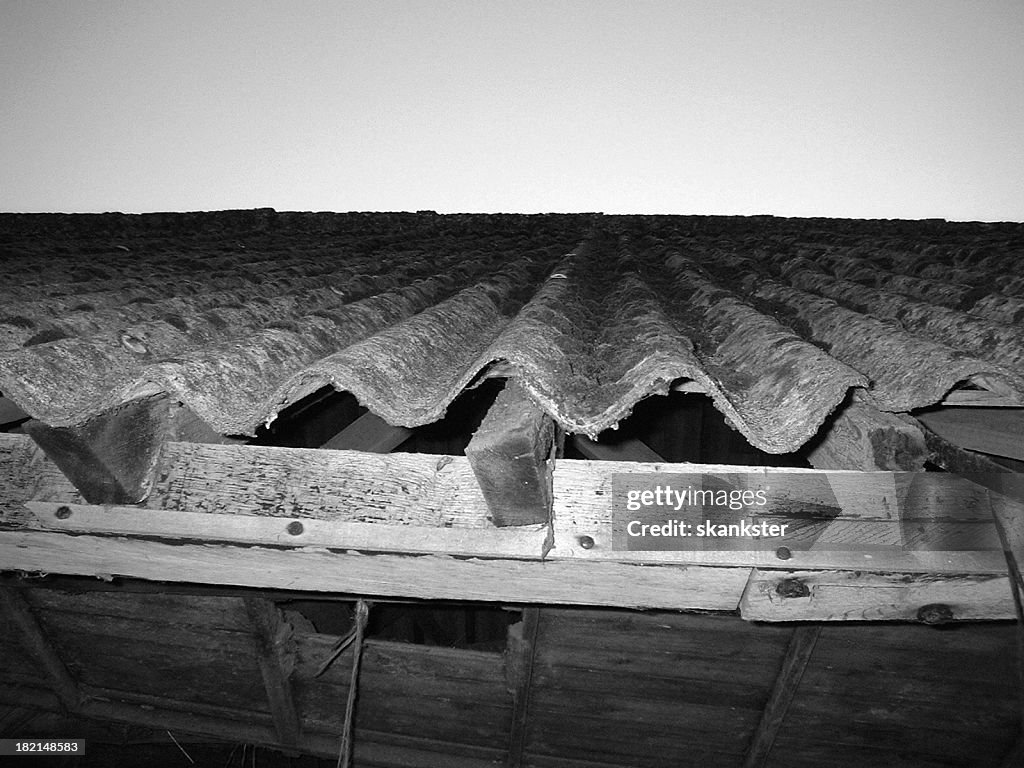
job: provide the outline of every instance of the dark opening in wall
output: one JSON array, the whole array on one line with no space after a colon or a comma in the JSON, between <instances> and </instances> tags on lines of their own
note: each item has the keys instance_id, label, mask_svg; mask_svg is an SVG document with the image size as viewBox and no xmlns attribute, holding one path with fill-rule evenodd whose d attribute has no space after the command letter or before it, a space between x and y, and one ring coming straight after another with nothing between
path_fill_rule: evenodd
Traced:
<instances>
[{"instance_id":1,"label":"dark opening in wall","mask_svg":"<svg viewBox=\"0 0 1024 768\"><path fill-rule=\"evenodd\" d=\"M409 603L375 602L371 606L366 638L424 645L502 653L506 648L508 626L520 620L520 612L489 605L453 603ZM285 616L296 629L342 637L354 627L355 603L350 601L300 599L277 602Z\"/></svg>"}]
</instances>

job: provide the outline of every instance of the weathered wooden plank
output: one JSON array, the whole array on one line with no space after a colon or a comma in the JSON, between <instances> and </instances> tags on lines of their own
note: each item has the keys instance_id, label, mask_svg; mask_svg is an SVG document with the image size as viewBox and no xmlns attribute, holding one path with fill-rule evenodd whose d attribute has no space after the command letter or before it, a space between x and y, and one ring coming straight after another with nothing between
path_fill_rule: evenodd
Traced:
<instances>
[{"instance_id":1,"label":"weathered wooden plank","mask_svg":"<svg viewBox=\"0 0 1024 768\"><path fill-rule=\"evenodd\" d=\"M367 412L348 425L320 446L321 449L338 450L355 450L373 453L387 453L395 449L412 435L412 430L405 427L391 425L375 414Z\"/></svg>"},{"instance_id":2,"label":"weathered wooden plank","mask_svg":"<svg viewBox=\"0 0 1024 768\"><path fill-rule=\"evenodd\" d=\"M572 437L573 444L580 453L588 459L602 461L665 462L663 458L640 440L632 437L603 443L592 439L584 435L578 434Z\"/></svg>"},{"instance_id":3,"label":"weathered wooden plank","mask_svg":"<svg viewBox=\"0 0 1024 768\"><path fill-rule=\"evenodd\" d=\"M184 710L158 709L150 705L124 702L89 701L82 710L83 716L133 724L162 731L169 730L208 736L278 749L288 749L279 743L274 727L239 719L215 718L207 714L197 715ZM354 741L354 757L357 764L384 764L401 768L431 768L436 765L439 755L444 756L445 765L454 768L492 768L495 761L504 757L504 750L486 750L484 755L480 747L474 747L471 755L461 744L427 739L417 739L361 729L357 729ZM337 755L337 737L311 733L302 735L297 748L304 753L334 759Z\"/></svg>"},{"instance_id":4,"label":"weathered wooden plank","mask_svg":"<svg viewBox=\"0 0 1024 768\"><path fill-rule=\"evenodd\" d=\"M553 420L537 406L523 388L510 380L501 391L464 451L487 503L493 524L500 527L546 523L550 520L552 503L551 468L554 455L556 433Z\"/></svg>"},{"instance_id":5,"label":"weathered wooden plank","mask_svg":"<svg viewBox=\"0 0 1024 768\"><path fill-rule=\"evenodd\" d=\"M258 724L269 728L273 728L273 719L270 713L245 706L250 701L242 699L236 699L232 701L233 706L216 705L191 699L177 698L166 695L144 693L137 690L123 690L124 686L113 688L83 684L81 688L84 696L91 699L99 699L145 706L159 710L186 711L199 715Z\"/></svg>"},{"instance_id":6,"label":"weathered wooden plank","mask_svg":"<svg viewBox=\"0 0 1024 768\"><path fill-rule=\"evenodd\" d=\"M278 545L313 544L380 551L429 551L468 555L534 557L541 530L495 531L486 519L486 504L465 458L256 447L167 443L165 463L148 502L130 511L114 507L102 511L74 505L78 494L52 463L25 449L26 437L0 434L0 506L8 516L25 518L26 499L51 505L37 508L50 528L186 538L220 538ZM686 472L693 474L753 470L745 467L661 463L558 461L554 474L555 498L554 545L549 558L632 562L691 563L771 567L782 564L774 551L616 551L612 544L612 478L619 473ZM999 551L846 551L793 550L785 565L798 568L867 568L875 571L986 573L1005 571L1005 563ZM839 510L828 531L846 536L857 535L860 522L889 519L897 529L885 489L866 483L865 475L855 472L829 472L830 504ZM948 495L914 515L942 516L974 525L974 502L962 495ZM72 514L61 519L55 511L66 505ZM343 528L319 525L328 520L344 522ZM775 476L815 470L771 471ZM158 509L168 510L164 516L149 513Z\"/></svg>"},{"instance_id":7,"label":"weathered wooden plank","mask_svg":"<svg viewBox=\"0 0 1024 768\"><path fill-rule=\"evenodd\" d=\"M239 594L227 596L194 593L195 587L187 594L172 594L173 585L163 585L155 592L150 583L138 582L115 586L101 581L84 584L76 582L67 590L49 578L37 588L29 582L21 582L17 587L26 591L26 598L34 608L46 614L59 614L84 621L103 622L110 620L138 623L166 638L169 626L186 633L190 632L243 635L251 630ZM149 591L139 591L148 586Z\"/></svg>"},{"instance_id":8,"label":"weathered wooden plank","mask_svg":"<svg viewBox=\"0 0 1024 768\"><path fill-rule=\"evenodd\" d=\"M149 494L161 446L167 435L170 403L166 396L158 395L133 400L74 427L52 427L34 420L25 423L24 429L89 502L97 504L129 504L141 501Z\"/></svg>"},{"instance_id":9,"label":"weathered wooden plank","mask_svg":"<svg viewBox=\"0 0 1024 768\"><path fill-rule=\"evenodd\" d=\"M167 443L160 473L145 507L188 511L301 517L350 522L380 522L434 526L490 528L487 506L466 458L421 454L377 454L352 451L241 446L222 446Z\"/></svg>"},{"instance_id":10,"label":"weathered wooden plank","mask_svg":"<svg viewBox=\"0 0 1024 768\"><path fill-rule=\"evenodd\" d=\"M867 474L855 471L752 467L675 463L565 461L557 462L554 474L555 503L554 546L547 557L638 562L691 562L768 567L784 565L800 568L843 568L918 572L997 573L1005 571L984 489L970 483L946 478L934 478L943 485L941 494L907 496L907 485L896 483L895 478L918 478L918 474L900 475L884 472ZM835 510L835 518L820 532L819 541L851 542L847 551L817 546L785 552L785 561L774 551L727 551L708 549L701 551L626 551L615 548L613 511L615 502L614 476L632 474L660 474L662 482L670 473L705 474L756 473L772 480L772 498L777 498L781 507L797 500ZM944 543L961 523L992 545L989 551L945 550ZM882 550L856 546L885 534L892 547ZM827 478L823 485L786 480L797 475ZM922 528L902 525L907 520L930 523ZM782 491L792 484L800 488L792 494Z\"/></svg>"},{"instance_id":11,"label":"weathered wooden plank","mask_svg":"<svg viewBox=\"0 0 1024 768\"><path fill-rule=\"evenodd\" d=\"M341 552L319 548L280 549L214 544L197 544L118 537L17 530L0 532L0 568L97 576L116 574L159 581L176 581L186 577L189 582L415 598L522 603L548 603L672 609L735 610L750 569L667 565L659 566L577 561L561 562L378 553Z\"/></svg>"},{"instance_id":12,"label":"weathered wooden plank","mask_svg":"<svg viewBox=\"0 0 1024 768\"><path fill-rule=\"evenodd\" d=\"M779 671L744 759L744 768L760 768L765 765L774 745L781 726L796 695L802 678L809 662L821 630L820 625L799 626L794 629Z\"/></svg>"},{"instance_id":13,"label":"weathered wooden plank","mask_svg":"<svg viewBox=\"0 0 1024 768\"><path fill-rule=\"evenodd\" d=\"M371 551L424 553L443 553L500 557L541 558L548 538L546 526L526 526L502 529L445 528L377 523L348 523L302 518L259 517L252 515L229 515L142 509L134 507L96 506L29 501L25 504L33 513L42 528L72 532L106 533L157 536L198 541L220 541L292 547L325 547Z\"/></svg>"},{"instance_id":14,"label":"weathered wooden plank","mask_svg":"<svg viewBox=\"0 0 1024 768\"><path fill-rule=\"evenodd\" d=\"M707 713L716 720L688 721L682 712L675 718L670 717L673 710L664 708L659 712L640 707L634 717L587 708L584 702L578 702L578 711L570 712L557 708L547 709L542 697L538 704L538 714L530 746L531 764L534 755L556 756L562 758L599 761L603 764L622 765L634 768L660 768L664 766L722 766L737 765L742 757L742 746L754 727L744 716L735 717L727 710ZM649 714L662 715L662 722L649 723L641 718ZM723 732L722 722L729 722L728 732ZM612 721L617 727L608 727Z\"/></svg>"},{"instance_id":15,"label":"weathered wooden plank","mask_svg":"<svg viewBox=\"0 0 1024 768\"><path fill-rule=\"evenodd\" d=\"M507 766L511 768L520 768L523 764L528 738L530 700L533 686L535 661L540 634L541 612L537 607L524 608L522 621L509 628L508 649L506 654L508 689L512 696L512 709Z\"/></svg>"},{"instance_id":16,"label":"weathered wooden plank","mask_svg":"<svg viewBox=\"0 0 1024 768\"><path fill-rule=\"evenodd\" d=\"M939 436L959 447L1024 461L1024 409L992 408L967 408L944 407L916 415L918 420Z\"/></svg>"},{"instance_id":17,"label":"weathered wooden plank","mask_svg":"<svg viewBox=\"0 0 1024 768\"><path fill-rule=\"evenodd\" d=\"M19 591L6 586L0 586L0 608L9 621L16 627L21 636L23 648L46 674L51 686L65 708L71 712L78 712L81 704L81 695L76 682L53 647L39 622Z\"/></svg>"},{"instance_id":18,"label":"weathered wooden plank","mask_svg":"<svg viewBox=\"0 0 1024 768\"><path fill-rule=\"evenodd\" d=\"M853 399L839 408L825 423L817 436L812 439L808 459L813 466L819 469L850 469L865 470L922 471L927 453L922 432L911 422L893 414L881 412L864 399Z\"/></svg>"},{"instance_id":19,"label":"weathered wooden plank","mask_svg":"<svg viewBox=\"0 0 1024 768\"><path fill-rule=\"evenodd\" d=\"M955 765L967 766L977 764L973 762L950 762L949 756L928 755L906 749L902 744L879 741L873 744L839 744L818 738L807 729L788 737L780 737L777 741L777 747L768 764L769 768L847 768L854 766L865 768L950 768Z\"/></svg>"},{"instance_id":20,"label":"weathered wooden plank","mask_svg":"<svg viewBox=\"0 0 1024 768\"><path fill-rule=\"evenodd\" d=\"M54 640L68 647L83 648L88 661L87 642L104 647L110 656L134 654L140 646L151 645L153 649L171 655L184 650L205 647L227 655L252 656L253 646L250 634L220 631L193 626L181 626L171 622L147 621L142 619L72 613L50 609L41 612L40 624Z\"/></svg>"},{"instance_id":21,"label":"weathered wooden plank","mask_svg":"<svg viewBox=\"0 0 1024 768\"><path fill-rule=\"evenodd\" d=\"M226 644L222 647L199 638L192 648L155 642L130 641L105 634L103 630L59 637L62 658L81 684L121 690L125 689L181 701L196 701L216 706L229 706L234 702L244 701L249 708L269 712L259 668L250 644L241 654Z\"/></svg>"},{"instance_id":22,"label":"weathered wooden plank","mask_svg":"<svg viewBox=\"0 0 1024 768\"><path fill-rule=\"evenodd\" d=\"M253 597L245 599L245 607L255 634L257 649L257 657L268 701L280 743L290 747L297 745L301 732L301 725L292 692L290 677L295 664L295 646L290 625L284 621L279 608L271 601Z\"/></svg>"},{"instance_id":23,"label":"weathered wooden plank","mask_svg":"<svg viewBox=\"0 0 1024 768\"><path fill-rule=\"evenodd\" d=\"M880 747L881 756L896 751L944 757L954 765L993 765L1001 756L997 737L1010 734L1009 722L994 732L963 730L950 727L940 720L917 722L911 727L892 719L883 707L866 706L861 702L844 702L839 696L801 696L792 704L789 720L780 735L779 742L785 737L790 744L801 734L811 734L813 739L835 743L838 749Z\"/></svg>"},{"instance_id":24,"label":"weathered wooden plank","mask_svg":"<svg viewBox=\"0 0 1024 768\"><path fill-rule=\"evenodd\" d=\"M584 694L568 695L565 691L538 686L534 693L535 706L532 731L538 735L553 726L578 718L600 730L595 721L603 720L605 729L622 739L627 731L633 738L642 734L667 736L677 733L678 747L699 741L705 746L718 750L741 752L757 725L759 709L740 709L721 702L714 704L694 704L686 702L649 699L639 690L616 691L609 686L602 688L596 685ZM601 674L598 669L586 673L596 678ZM721 727L724 721L730 722L728 730ZM607 723L615 723L618 728L608 729Z\"/></svg>"},{"instance_id":25,"label":"weathered wooden plank","mask_svg":"<svg viewBox=\"0 0 1024 768\"><path fill-rule=\"evenodd\" d=\"M38 669L37 664L33 657L27 654L20 642L14 635L16 629L11 622L6 622L3 632L10 633L9 642L0 641L0 680L4 681L5 685L26 685L47 688L48 680L45 671Z\"/></svg>"},{"instance_id":26,"label":"weathered wooden plank","mask_svg":"<svg viewBox=\"0 0 1024 768\"><path fill-rule=\"evenodd\" d=\"M568 701L587 701L590 706L611 695L642 699L652 706L674 711L680 706L717 707L760 713L766 697L766 685L744 675L753 664L733 665L729 659L710 660L697 655L691 658L673 658L670 663L664 656L652 655L646 665L628 666L627 670L615 666L610 655L593 656L583 647L575 651L576 663L551 664L549 658L538 664L534 674L534 685L538 690L557 691ZM714 665L727 666L728 674L710 674L701 678L702 669L688 671L682 668L688 666L700 668ZM770 665L774 656L751 645L747 653L756 656L758 665ZM634 638L634 654L639 655L636 651L637 642ZM648 654L644 643L642 656Z\"/></svg>"},{"instance_id":27,"label":"weathered wooden plank","mask_svg":"<svg viewBox=\"0 0 1024 768\"><path fill-rule=\"evenodd\" d=\"M934 624L957 621L1013 619L1016 615L1008 577L1004 574L907 574L852 571L769 571L755 568L740 603L741 617L753 621L805 621L888 620L917 621Z\"/></svg>"}]
</instances>

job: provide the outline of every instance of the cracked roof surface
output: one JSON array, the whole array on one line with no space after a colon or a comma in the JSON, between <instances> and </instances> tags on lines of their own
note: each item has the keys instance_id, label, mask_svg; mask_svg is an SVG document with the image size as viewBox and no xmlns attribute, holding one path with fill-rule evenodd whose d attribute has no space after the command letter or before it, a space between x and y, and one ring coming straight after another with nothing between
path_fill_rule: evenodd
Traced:
<instances>
[{"instance_id":1,"label":"cracked roof surface","mask_svg":"<svg viewBox=\"0 0 1024 768\"><path fill-rule=\"evenodd\" d=\"M6 279L0 291L0 391L30 415L54 427L78 424L136 397L165 391L223 434L250 435L289 404L326 385L351 392L372 411L394 425L415 426L439 420L452 400L482 375L516 376L539 405L569 431L594 435L622 420L640 399L667 391L678 379L695 381L752 444L771 453L793 451L809 439L852 388L860 388L883 410L900 412L935 404L956 386L982 387L1024 401L1024 225L1012 224L681 216L603 216L595 214L491 215L278 213L268 210L183 214L0 214L0 255Z\"/></svg>"}]
</instances>

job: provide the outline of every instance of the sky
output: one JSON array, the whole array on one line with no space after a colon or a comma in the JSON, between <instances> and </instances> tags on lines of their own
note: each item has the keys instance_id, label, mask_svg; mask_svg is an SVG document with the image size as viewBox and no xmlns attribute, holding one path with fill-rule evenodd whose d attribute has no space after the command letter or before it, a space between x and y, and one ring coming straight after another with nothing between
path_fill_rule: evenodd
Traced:
<instances>
[{"instance_id":1,"label":"sky","mask_svg":"<svg viewBox=\"0 0 1024 768\"><path fill-rule=\"evenodd\" d=\"M819 0L496 2L484 0L285 2L0 0L0 211L130 212L270 207L278 210L657 213L1024 221L1024 3L1017 0Z\"/></svg>"}]
</instances>

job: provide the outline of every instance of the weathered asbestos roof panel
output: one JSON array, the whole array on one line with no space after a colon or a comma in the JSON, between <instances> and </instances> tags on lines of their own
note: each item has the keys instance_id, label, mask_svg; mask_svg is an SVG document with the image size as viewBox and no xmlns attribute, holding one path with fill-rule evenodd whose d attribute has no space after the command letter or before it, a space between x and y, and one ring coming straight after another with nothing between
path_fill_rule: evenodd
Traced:
<instances>
[{"instance_id":1,"label":"weathered asbestos roof panel","mask_svg":"<svg viewBox=\"0 0 1024 768\"><path fill-rule=\"evenodd\" d=\"M250 434L286 406L326 384L350 392L392 424L414 426L438 420L452 399L481 375L516 375L539 404L570 431L596 434L627 416L636 402L682 378L698 381L750 443L770 452L792 451L809 439L852 387L867 388L881 409L903 411L932 404L960 382L985 380L1024 400L1024 266L1024 226L1014 225L717 217L605 217L589 215L290 214L263 210L202 214L0 215L0 249L6 281L0 292L0 391L37 419L55 426L76 424L136 396L166 391L224 434Z\"/></svg>"}]
</instances>

